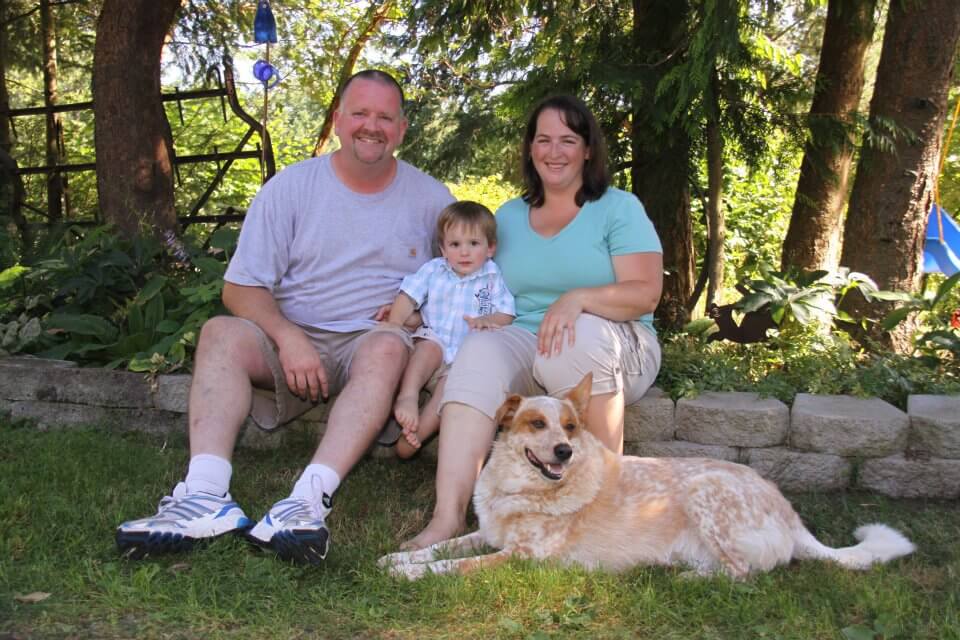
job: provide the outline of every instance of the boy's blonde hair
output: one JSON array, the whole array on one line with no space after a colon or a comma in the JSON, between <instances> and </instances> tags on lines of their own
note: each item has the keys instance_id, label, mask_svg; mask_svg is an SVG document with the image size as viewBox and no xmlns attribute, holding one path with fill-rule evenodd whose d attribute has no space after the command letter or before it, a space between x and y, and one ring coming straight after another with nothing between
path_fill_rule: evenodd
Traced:
<instances>
[{"instance_id":1,"label":"boy's blonde hair","mask_svg":"<svg viewBox=\"0 0 960 640\"><path fill-rule=\"evenodd\" d=\"M473 201L464 200L455 202L447 206L440 214L437 224L437 234L439 243L443 244L445 232L453 226L462 225L466 227L479 229L485 236L490 246L497 243L497 226L495 217L488 208L481 204Z\"/></svg>"}]
</instances>

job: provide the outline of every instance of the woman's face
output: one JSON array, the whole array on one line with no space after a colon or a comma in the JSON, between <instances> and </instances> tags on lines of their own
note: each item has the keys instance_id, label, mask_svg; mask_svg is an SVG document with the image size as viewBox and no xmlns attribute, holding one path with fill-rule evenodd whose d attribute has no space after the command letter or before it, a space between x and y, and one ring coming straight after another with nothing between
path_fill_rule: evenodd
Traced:
<instances>
[{"instance_id":1,"label":"woman's face","mask_svg":"<svg viewBox=\"0 0 960 640\"><path fill-rule=\"evenodd\" d=\"M546 191L571 190L576 192L583 183L583 169L585 162L589 157L589 151L583 138L569 128L564 122L560 112L554 109L544 109L537 118L536 131L530 149L531 159Z\"/></svg>"}]
</instances>

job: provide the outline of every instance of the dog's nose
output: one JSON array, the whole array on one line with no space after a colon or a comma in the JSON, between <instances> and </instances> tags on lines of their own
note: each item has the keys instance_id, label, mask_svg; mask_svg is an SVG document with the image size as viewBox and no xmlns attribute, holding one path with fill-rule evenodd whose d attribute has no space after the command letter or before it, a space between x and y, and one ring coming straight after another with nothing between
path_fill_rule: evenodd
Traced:
<instances>
[{"instance_id":1,"label":"dog's nose","mask_svg":"<svg viewBox=\"0 0 960 640\"><path fill-rule=\"evenodd\" d=\"M567 444L559 444L554 447L554 453L557 459L561 461L565 461L569 459L572 455L573 451L571 446Z\"/></svg>"}]
</instances>

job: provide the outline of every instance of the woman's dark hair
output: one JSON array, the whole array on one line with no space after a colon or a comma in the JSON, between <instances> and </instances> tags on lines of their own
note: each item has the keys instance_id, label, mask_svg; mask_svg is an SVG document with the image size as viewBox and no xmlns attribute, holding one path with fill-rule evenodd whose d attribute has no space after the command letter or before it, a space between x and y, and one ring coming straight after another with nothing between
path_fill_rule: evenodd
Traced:
<instances>
[{"instance_id":1,"label":"woman's dark hair","mask_svg":"<svg viewBox=\"0 0 960 640\"><path fill-rule=\"evenodd\" d=\"M599 199L606 192L611 180L608 170L605 140L597 122L589 108L578 98L567 95L559 95L545 98L537 105L529 116L522 146L522 168L525 185L522 199L533 207L543 206L545 195L542 181L533 164L531 156L531 147L536 134L538 116L544 111L550 109L558 111L565 125L584 140L588 153L583 168L583 183L575 198L577 206L581 206L586 202Z\"/></svg>"}]
</instances>

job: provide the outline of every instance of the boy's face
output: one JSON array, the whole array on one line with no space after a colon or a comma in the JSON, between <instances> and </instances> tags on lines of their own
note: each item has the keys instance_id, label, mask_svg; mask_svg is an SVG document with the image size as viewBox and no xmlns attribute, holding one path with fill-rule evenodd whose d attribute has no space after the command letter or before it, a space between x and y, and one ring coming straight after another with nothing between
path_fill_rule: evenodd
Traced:
<instances>
[{"instance_id":1,"label":"boy's face","mask_svg":"<svg viewBox=\"0 0 960 640\"><path fill-rule=\"evenodd\" d=\"M496 247L488 242L484 233L477 227L473 228L462 225L455 224L445 229L440 249L443 256L452 269L460 276L466 276L480 269L487 259L492 257Z\"/></svg>"}]
</instances>

